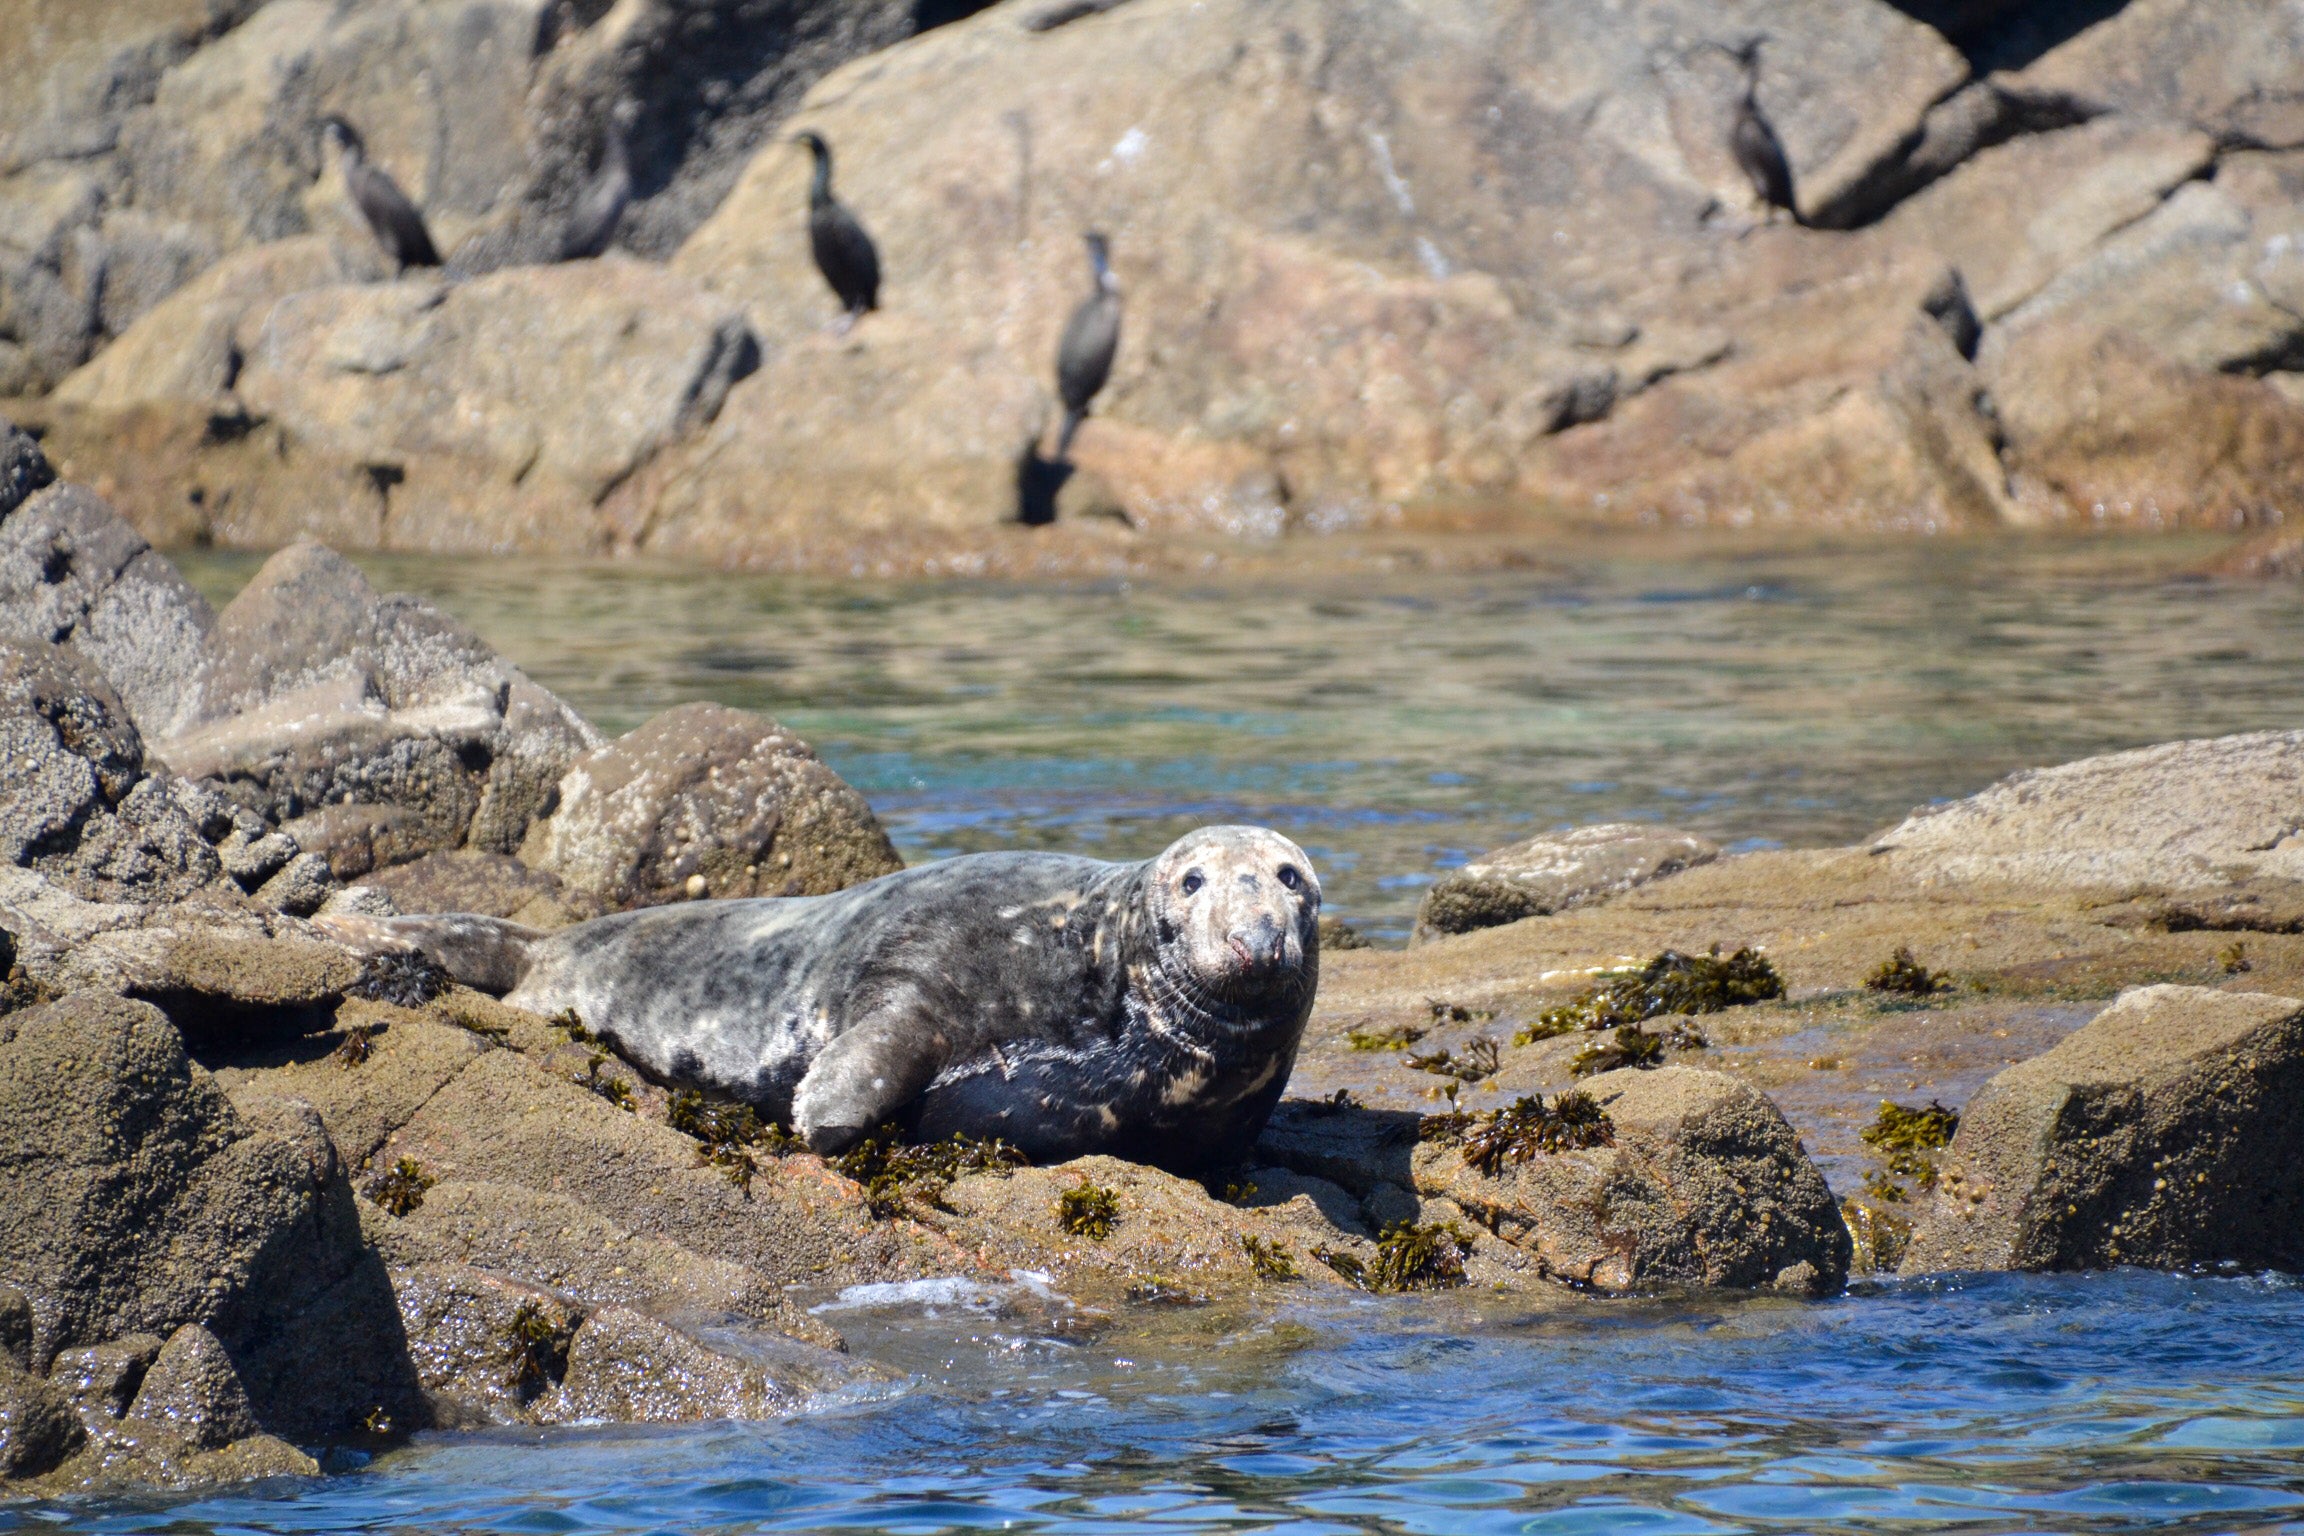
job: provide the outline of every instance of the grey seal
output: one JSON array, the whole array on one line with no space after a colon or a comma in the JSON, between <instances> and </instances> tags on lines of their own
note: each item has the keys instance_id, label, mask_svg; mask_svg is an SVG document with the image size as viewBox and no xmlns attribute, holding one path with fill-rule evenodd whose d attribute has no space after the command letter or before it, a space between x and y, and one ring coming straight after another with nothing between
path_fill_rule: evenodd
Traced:
<instances>
[{"instance_id":1,"label":"grey seal","mask_svg":"<svg viewBox=\"0 0 2304 1536\"><path fill-rule=\"evenodd\" d=\"M1193 831L1147 862L1121 864L1046 852L981 853L912 868L821 897L706 900L610 915L549 934L475 916L323 919L336 936L366 948L419 948L459 978L542 1014L569 1008L618 1053L660 1081L729 1094L796 1128L814 1151L836 1155L890 1120L921 1141L959 1133L1003 1138L1040 1163L1099 1151L1189 1174L1238 1164L1284 1089L1317 988L1320 887L1310 861L1291 840L1261 827L1221 826Z\"/></svg>"}]
</instances>

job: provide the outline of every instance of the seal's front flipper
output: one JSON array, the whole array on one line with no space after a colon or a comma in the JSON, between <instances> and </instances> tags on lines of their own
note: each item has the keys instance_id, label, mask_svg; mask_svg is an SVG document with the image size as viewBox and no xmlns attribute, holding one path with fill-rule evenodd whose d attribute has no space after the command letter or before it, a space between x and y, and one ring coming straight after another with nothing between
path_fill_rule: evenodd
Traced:
<instances>
[{"instance_id":1,"label":"seal's front flipper","mask_svg":"<svg viewBox=\"0 0 2304 1536\"><path fill-rule=\"evenodd\" d=\"M849 1149L924 1093L944 1065L950 1049L945 1035L910 1018L860 1024L839 1036L817 1056L798 1087L793 1104L794 1125L813 1152L832 1157Z\"/></svg>"}]
</instances>

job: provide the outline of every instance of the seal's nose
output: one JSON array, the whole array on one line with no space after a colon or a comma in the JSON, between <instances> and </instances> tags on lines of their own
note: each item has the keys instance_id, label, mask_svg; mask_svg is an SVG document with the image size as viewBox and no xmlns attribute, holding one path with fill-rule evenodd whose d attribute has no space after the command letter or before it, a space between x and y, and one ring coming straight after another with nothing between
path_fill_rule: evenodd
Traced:
<instances>
[{"instance_id":1,"label":"seal's nose","mask_svg":"<svg viewBox=\"0 0 2304 1536\"><path fill-rule=\"evenodd\" d=\"M1228 937L1228 945L1246 969L1261 969L1277 966L1284 961L1288 929L1268 915L1234 929Z\"/></svg>"}]
</instances>

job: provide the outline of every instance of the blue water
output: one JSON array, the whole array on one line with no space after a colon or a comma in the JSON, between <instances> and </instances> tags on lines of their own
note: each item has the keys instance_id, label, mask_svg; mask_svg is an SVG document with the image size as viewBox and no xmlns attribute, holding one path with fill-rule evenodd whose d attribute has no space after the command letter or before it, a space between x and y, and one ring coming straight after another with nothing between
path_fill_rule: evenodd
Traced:
<instances>
[{"instance_id":1,"label":"blue water","mask_svg":"<svg viewBox=\"0 0 2304 1536\"><path fill-rule=\"evenodd\" d=\"M859 1351L911 1372L906 1386L776 1424L438 1437L336 1478L177 1501L0 1510L0 1528L162 1532L382 1531L615 1532L1273 1531L1278 1532L2211 1532L2304 1530L2304 1288L2280 1277L2193 1278L2125 1272L2085 1277L1994 1277L1886 1285L1823 1304L1572 1302L1554 1311L1457 1297L1263 1310L1129 1314L1100 1334L990 1309L840 1314Z\"/></svg>"}]
</instances>

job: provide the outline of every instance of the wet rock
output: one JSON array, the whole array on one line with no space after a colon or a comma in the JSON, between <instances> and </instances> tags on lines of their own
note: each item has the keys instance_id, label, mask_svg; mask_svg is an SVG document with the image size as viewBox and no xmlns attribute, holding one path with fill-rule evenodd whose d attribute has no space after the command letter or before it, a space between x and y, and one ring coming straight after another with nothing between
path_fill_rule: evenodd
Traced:
<instances>
[{"instance_id":1,"label":"wet rock","mask_svg":"<svg viewBox=\"0 0 2304 1536\"><path fill-rule=\"evenodd\" d=\"M19 1368L30 1370L33 1318L29 1302L21 1291L9 1286L0 1286L0 1358L15 1363Z\"/></svg>"},{"instance_id":2,"label":"wet rock","mask_svg":"<svg viewBox=\"0 0 2304 1536\"><path fill-rule=\"evenodd\" d=\"M2231 1262L2250 1268L2293 1269L2304 1258L2304 1143L2292 1106L2304 1085L2304 1003L2292 998L2161 985L2129 992L2050 1052L2000 1072L1970 1101L1902 1266L1907 1274L1949 1269L2084 1269L2126 1264L2172 1269Z\"/></svg>"},{"instance_id":3,"label":"wet rock","mask_svg":"<svg viewBox=\"0 0 2304 1536\"><path fill-rule=\"evenodd\" d=\"M560 785L560 809L533 832L521 856L574 890L617 908L696 897L823 894L903 867L867 802L818 759L805 743L771 720L715 704L697 703L674 708L575 762Z\"/></svg>"},{"instance_id":4,"label":"wet rock","mask_svg":"<svg viewBox=\"0 0 2304 1536\"><path fill-rule=\"evenodd\" d=\"M1551 913L1609 896L1718 858L1719 847L1706 839L1669 828L1631 823L1609 823L1540 836L1486 853L1434 883L1420 903L1415 932L1419 941Z\"/></svg>"},{"instance_id":5,"label":"wet rock","mask_svg":"<svg viewBox=\"0 0 2304 1536\"><path fill-rule=\"evenodd\" d=\"M576 755L599 738L586 722L452 620L413 598L379 596L347 561L307 542L276 555L218 619L199 721L155 746L180 774L205 779L273 823L284 823L302 850L323 854L339 878L464 843L500 850L517 844L532 819L550 807L558 778Z\"/></svg>"},{"instance_id":6,"label":"wet rock","mask_svg":"<svg viewBox=\"0 0 2304 1536\"><path fill-rule=\"evenodd\" d=\"M0 638L34 646L56 644L73 650L105 676L138 729L151 736L162 735L190 716L199 698L198 678L216 616L179 573L103 500L82 486L64 483L36 492L0 522Z\"/></svg>"},{"instance_id":7,"label":"wet rock","mask_svg":"<svg viewBox=\"0 0 2304 1536\"><path fill-rule=\"evenodd\" d=\"M585 1314L552 1291L462 1265L446 1264L394 1271L392 1279L409 1348L425 1392L435 1400L434 1417L449 1422L521 1422L538 1397L557 1389L568 1368L570 1340Z\"/></svg>"},{"instance_id":8,"label":"wet rock","mask_svg":"<svg viewBox=\"0 0 2304 1536\"><path fill-rule=\"evenodd\" d=\"M1966 800L1922 809L1874 839L1871 851L1897 872L1933 886L1993 885L2117 897L2218 891L2245 877L2291 884L2304 878L2304 732L2266 732L2170 743L2019 773Z\"/></svg>"},{"instance_id":9,"label":"wet rock","mask_svg":"<svg viewBox=\"0 0 2304 1536\"><path fill-rule=\"evenodd\" d=\"M199 1324L186 1324L171 1335L152 1361L124 1419L132 1429L159 1427L197 1448L215 1450L258 1432L254 1411L233 1362L216 1336Z\"/></svg>"},{"instance_id":10,"label":"wet rock","mask_svg":"<svg viewBox=\"0 0 2304 1536\"><path fill-rule=\"evenodd\" d=\"M80 1405L114 1419L124 1417L166 1341L155 1335L138 1333L98 1345L60 1351L51 1365L48 1381L71 1394Z\"/></svg>"},{"instance_id":11,"label":"wet rock","mask_svg":"<svg viewBox=\"0 0 2304 1536\"><path fill-rule=\"evenodd\" d=\"M29 1477L48 1472L80 1446L86 1435L65 1396L50 1384L33 1377L14 1364L0 1360L0 1479Z\"/></svg>"},{"instance_id":12,"label":"wet rock","mask_svg":"<svg viewBox=\"0 0 2304 1536\"><path fill-rule=\"evenodd\" d=\"M33 1299L33 1363L43 1366L60 1351L200 1323L232 1350L261 1422L279 1432L318 1435L341 1432L390 1392L395 1333L360 1284L382 1273L361 1245L350 1194L324 1137L293 1139L250 1123L185 1055L181 1039L157 1008L105 994L85 992L0 1018L0 1164L11 1172L0 1191L0 1279ZM357 1397L328 1391L344 1379L297 1329L322 1316L340 1354L362 1356L370 1377Z\"/></svg>"},{"instance_id":13,"label":"wet rock","mask_svg":"<svg viewBox=\"0 0 2304 1536\"><path fill-rule=\"evenodd\" d=\"M714 1349L695 1338L625 1307L606 1307L587 1317L569 1345L565 1378L557 1392L536 1407L543 1421L564 1423L603 1419L620 1422L692 1422L717 1419L762 1419L780 1416L800 1405L808 1385L784 1380L767 1362Z\"/></svg>"},{"instance_id":14,"label":"wet rock","mask_svg":"<svg viewBox=\"0 0 2304 1536\"><path fill-rule=\"evenodd\" d=\"M2304 535L2274 531L2256 537L2213 564L2209 572L2217 576L2250 579L2292 580L2304 577Z\"/></svg>"},{"instance_id":15,"label":"wet rock","mask_svg":"<svg viewBox=\"0 0 2304 1536\"><path fill-rule=\"evenodd\" d=\"M1600 1074L1584 1086L1614 1122L1614 1145L1503 1162L1492 1175L1470 1165L1459 1147L1427 1143L1413 1154L1418 1189L1448 1199L1498 1234L1537 1256L1548 1274L1608 1292L1634 1291L1669 1286L1772 1287L1802 1294L1831 1294L1843 1285L1851 1258L1848 1233L1826 1183L1775 1106L1748 1085L1723 1073L1671 1067Z\"/></svg>"}]
</instances>

